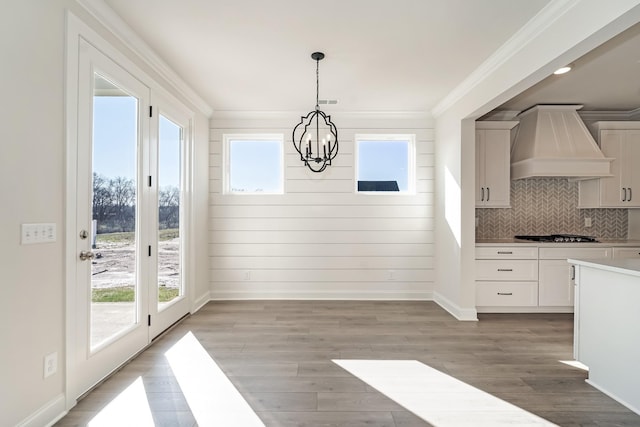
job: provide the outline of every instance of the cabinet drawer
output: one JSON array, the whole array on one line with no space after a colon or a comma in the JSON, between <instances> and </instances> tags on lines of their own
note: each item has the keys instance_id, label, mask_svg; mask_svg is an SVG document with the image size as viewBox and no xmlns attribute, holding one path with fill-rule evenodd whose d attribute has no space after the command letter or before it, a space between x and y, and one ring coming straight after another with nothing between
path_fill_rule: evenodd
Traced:
<instances>
[{"instance_id":1,"label":"cabinet drawer","mask_svg":"<svg viewBox=\"0 0 640 427\"><path fill-rule=\"evenodd\" d=\"M537 260L476 260L476 280L506 281L524 281L531 280L533 281L538 279L538 264Z\"/></svg>"},{"instance_id":2,"label":"cabinet drawer","mask_svg":"<svg viewBox=\"0 0 640 427\"><path fill-rule=\"evenodd\" d=\"M538 251L537 247L518 246L516 247L476 247L475 258L478 259L537 259L538 255Z\"/></svg>"},{"instance_id":3,"label":"cabinet drawer","mask_svg":"<svg viewBox=\"0 0 640 427\"><path fill-rule=\"evenodd\" d=\"M612 250L610 247L595 247L587 248L564 247L560 248L539 248L539 259L566 259L570 258L577 259L587 259L606 258L610 258Z\"/></svg>"},{"instance_id":4,"label":"cabinet drawer","mask_svg":"<svg viewBox=\"0 0 640 427\"><path fill-rule=\"evenodd\" d=\"M476 282L476 306L538 306L538 286L537 282Z\"/></svg>"},{"instance_id":5,"label":"cabinet drawer","mask_svg":"<svg viewBox=\"0 0 640 427\"><path fill-rule=\"evenodd\" d=\"M613 258L640 258L640 248L636 247L621 247L617 248L613 248Z\"/></svg>"}]
</instances>

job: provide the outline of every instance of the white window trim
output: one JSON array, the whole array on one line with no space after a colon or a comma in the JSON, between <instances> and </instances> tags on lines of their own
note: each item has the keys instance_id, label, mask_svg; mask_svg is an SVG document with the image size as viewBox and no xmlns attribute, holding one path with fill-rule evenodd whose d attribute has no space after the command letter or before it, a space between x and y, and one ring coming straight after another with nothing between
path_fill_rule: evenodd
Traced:
<instances>
[{"instance_id":1,"label":"white window trim","mask_svg":"<svg viewBox=\"0 0 640 427\"><path fill-rule=\"evenodd\" d=\"M354 180L354 190L355 194L370 195L416 195L416 153L415 134L356 134L354 140L354 169L355 173ZM358 191L359 163L359 141L391 141L408 142L409 147L408 160L408 189L404 191Z\"/></svg>"},{"instance_id":2,"label":"white window trim","mask_svg":"<svg viewBox=\"0 0 640 427\"><path fill-rule=\"evenodd\" d=\"M240 196L255 195L280 195L284 194L284 169L285 165L284 150L284 134L273 134L262 133L258 134L223 134L223 195L236 195ZM270 192L233 192L230 188L230 141L235 141L239 140L256 141L275 141L279 143L280 149L280 160L279 179L280 185L278 191Z\"/></svg>"}]
</instances>

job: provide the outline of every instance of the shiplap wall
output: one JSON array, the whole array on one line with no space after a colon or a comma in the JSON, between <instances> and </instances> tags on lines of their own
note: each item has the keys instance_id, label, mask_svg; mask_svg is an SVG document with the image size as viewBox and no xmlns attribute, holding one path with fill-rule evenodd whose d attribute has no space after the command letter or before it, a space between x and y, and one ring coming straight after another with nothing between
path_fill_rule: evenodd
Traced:
<instances>
[{"instance_id":1,"label":"shiplap wall","mask_svg":"<svg viewBox=\"0 0 640 427\"><path fill-rule=\"evenodd\" d=\"M209 253L212 299L270 298L349 299L431 299L434 279L434 135L431 119L418 115L332 115L339 131L339 154L331 166L321 173L314 173L304 167L292 145L291 132L297 118L292 115L270 114L229 113L215 115L210 124L210 194ZM223 195L223 134L282 133L284 138L285 168L285 195ZM416 195L383 195L355 194L354 167L354 136L361 133L372 134L416 134Z\"/></svg>"}]
</instances>

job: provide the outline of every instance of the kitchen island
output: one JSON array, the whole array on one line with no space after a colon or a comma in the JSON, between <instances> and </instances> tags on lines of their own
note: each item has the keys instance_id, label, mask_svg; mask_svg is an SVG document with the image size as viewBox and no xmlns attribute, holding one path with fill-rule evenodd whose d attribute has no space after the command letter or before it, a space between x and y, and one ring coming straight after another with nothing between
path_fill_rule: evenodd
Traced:
<instances>
[{"instance_id":1,"label":"kitchen island","mask_svg":"<svg viewBox=\"0 0 640 427\"><path fill-rule=\"evenodd\" d=\"M589 377L587 382L640 415L640 311L638 307L640 300L640 259L592 259L588 260L570 259L567 261L576 266L574 352L575 358L589 368Z\"/></svg>"}]
</instances>

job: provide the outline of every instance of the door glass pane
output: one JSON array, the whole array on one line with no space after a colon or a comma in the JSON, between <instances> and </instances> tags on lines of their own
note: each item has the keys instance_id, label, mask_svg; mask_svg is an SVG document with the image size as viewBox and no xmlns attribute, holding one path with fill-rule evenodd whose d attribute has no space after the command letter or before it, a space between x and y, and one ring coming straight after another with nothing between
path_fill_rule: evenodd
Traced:
<instances>
[{"instance_id":1,"label":"door glass pane","mask_svg":"<svg viewBox=\"0 0 640 427\"><path fill-rule=\"evenodd\" d=\"M92 248L95 257L92 261L91 290L91 316L90 341L92 349L137 324L136 240L137 170L138 112L138 100L99 74L94 75L93 146Z\"/></svg>"},{"instance_id":2,"label":"door glass pane","mask_svg":"<svg viewBox=\"0 0 640 427\"><path fill-rule=\"evenodd\" d=\"M181 195L181 152L183 129L178 125L160 114L159 123L158 169L158 249L158 311L167 306L170 302L183 295L180 238L181 234L180 219Z\"/></svg>"}]
</instances>

